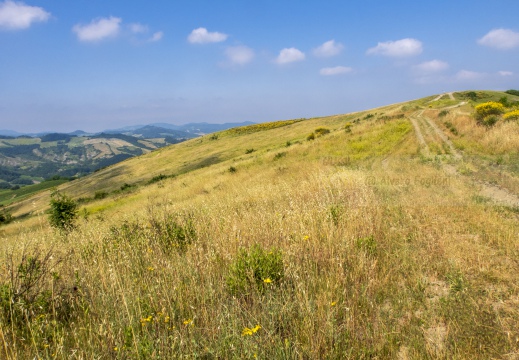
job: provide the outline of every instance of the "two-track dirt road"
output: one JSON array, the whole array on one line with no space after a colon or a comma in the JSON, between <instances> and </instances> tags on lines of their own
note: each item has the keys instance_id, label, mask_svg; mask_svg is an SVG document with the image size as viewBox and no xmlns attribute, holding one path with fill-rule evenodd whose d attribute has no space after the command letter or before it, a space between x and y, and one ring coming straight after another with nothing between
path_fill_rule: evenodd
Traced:
<instances>
[{"instance_id":1,"label":"two-track dirt road","mask_svg":"<svg viewBox=\"0 0 519 360\"><path fill-rule=\"evenodd\" d=\"M519 196L504 188L475 180L469 176L461 174L459 170L465 161L463 155L454 145L440 127L436 124L434 120L424 115L425 110L419 110L410 116L410 120L414 128L422 156L429 158L440 157L445 161L441 161L441 165L444 171L450 176L463 176L476 185L479 189L479 194L501 205L519 207ZM437 101L447 94L451 100L455 100L452 92L445 94L441 94L431 101ZM442 108L442 110L451 109L455 109L467 103L461 101L459 104Z\"/></svg>"}]
</instances>

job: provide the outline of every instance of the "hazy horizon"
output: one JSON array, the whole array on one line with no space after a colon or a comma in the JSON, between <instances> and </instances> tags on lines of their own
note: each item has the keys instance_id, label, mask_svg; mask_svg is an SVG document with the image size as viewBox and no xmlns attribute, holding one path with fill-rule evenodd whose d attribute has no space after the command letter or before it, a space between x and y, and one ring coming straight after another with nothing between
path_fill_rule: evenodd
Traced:
<instances>
[{"instance_id":1,"label":"hazy horizon","mask_svg":"<svg viewBox=\"0 0 519 360\"><path fill-rule=\"evenodd\" d=\"M220 123L249 121L258 122L346 113L414 99L439 93L472 89L503 90L519 88L519 31L516 16L519 10L519 2L510 0L494 0L490 12L488 2L477 0L470 3L439 1L434 3L370 1L358 2L352 5L342 1L268 1L251 3L232 0L223 4L210 1L173 2L161 0L152 3L141 1L129 2L92 0L70 3L45 0L0 1L0 128L25 133L48 131L71 132L77 130L92 132L140 124L159 123L182 124L196 122Z\"/></svg>"}]
</instances>

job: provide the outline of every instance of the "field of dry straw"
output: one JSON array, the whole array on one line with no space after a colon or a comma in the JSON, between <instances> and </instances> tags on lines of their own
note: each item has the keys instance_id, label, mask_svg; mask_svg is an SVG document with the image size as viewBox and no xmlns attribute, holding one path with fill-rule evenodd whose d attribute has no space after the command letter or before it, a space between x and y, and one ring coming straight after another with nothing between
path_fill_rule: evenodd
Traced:
<instances>
[{"instance_id":1,"label":"field of dry straw","mask_svg":"<svg viewBox=\"0 0 519 360\"><path fill-rule=\"evenodd\" d=\"M472 119L473 105L455 94L458 106L440 114L445 104L430 98L353 114L312 119L240 132L222 132L153 152L64 185L60 190L80 202L80 216L73 231L61 233L50 227L47 220L48 192L13 207L16 222L0 227L1 248L0 301L0 359L168 359L173 358L238 359L519 359L519 208L512 203L519 192L519 122L497 123L493 128L482 128ZM432 121L450 139L461 158L457 157L427 121ZM484 188L494 186L510 195L507 199L483 195ZM428 152L415 135L422 132ZM314 131L315 140L306 139ZM415 117L417 129L409 119Z\"/></svg>"}]
</instances>

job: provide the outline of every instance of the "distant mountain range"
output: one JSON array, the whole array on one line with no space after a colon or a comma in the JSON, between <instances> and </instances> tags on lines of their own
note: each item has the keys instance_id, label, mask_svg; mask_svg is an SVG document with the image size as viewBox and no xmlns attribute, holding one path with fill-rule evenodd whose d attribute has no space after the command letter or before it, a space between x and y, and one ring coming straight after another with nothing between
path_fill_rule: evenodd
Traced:
<instances>
[{"instance_id":1,"label":"distant mountain range","mask_svg":"<svg viewBox=\"0 0 519 360\"><path fill-rule=\"evenodd\" d=\"M0 189L9 189L40 182L51 177L63 177L67 178L82 176L102 168L165 146L177 143L209 133L252 124L252 122L218 124L196 123L181 125L175 125L162 123L148 125L130 126L118 129L108 130L98 133L92 134L79 130L69 133L43 133L33 134L4 130L0 131Z\"/></svg>"},{"instance_id":2,"label":"distant mountain range","mask_svg":"<svg viewBox=\"0 0 519 360\"><path fill-rule=\"evenodd\" d=\"M89 133L82 130L78 130L65 134L69 135L82 136L90 136L104 133L107 134L122 134L134 136L138 136L142 133L152 134L155 132L164 134L165 133L172 134L175 136L190 138L197 136L224 130L234 127L244 126L254 124L253 122L228 123L218 124L212 124L204 122L199 123L190 123L182 125L177 125L165 123L154 123L146 125L138 125L128 126L116 129L110 129L99 132ZM0 131L0 136L15 137L25 136L34 137L40 137L50 133L58 133L53 131L34 133L24 133L5 129Z\"/></svg>"}]
</instances>

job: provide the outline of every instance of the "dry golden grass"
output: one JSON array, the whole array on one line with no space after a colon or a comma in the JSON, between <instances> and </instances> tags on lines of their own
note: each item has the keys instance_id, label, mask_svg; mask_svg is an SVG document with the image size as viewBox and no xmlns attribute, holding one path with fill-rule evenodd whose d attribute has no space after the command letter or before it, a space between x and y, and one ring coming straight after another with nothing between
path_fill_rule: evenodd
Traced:
<instances>
[{"instance_id":1,"label":"dry golden grass","mask_svg":"<svg viewBox=\"0 0 519 360\"><path fill-rule=\"evenodd\" d=\"M19 265L23 247L35 248L38 255L52 249L54 259L64 259L53 269L61 278L50 275L44 285L49 289L69 289L46 313L36 309L22 317L23 326L15 327L16 317L0 325L0 355L5 359L44 358L105 358L128 359L198 358L395 359L455 358L460 359L512 358L519 355L519 261L519 211L480 200L477 187L464 176L448 174L436 161L424 161L417 152L418 144L408 119L384 119L404 111L401 104L392 106L390 115L377 108L377 116L355 123L350 134L343 129L345 123L364 118L369 112L299 122L285 127L239 136L197 139L130 160L63 188L74 196L92 196L94 191L117 189L123 182L139 182L140 186L82 205L88 215L80 218L77 229L67 235L59 235L49 227L43 209L47 200L44 196L18 208L18 214L27 213L34 203L33 216L0 228L5 259ZM225 281L240 251L257 244L265 249L279 249L283 254L284 278L277 283L265 282L264 290L248 295L232 294ZM176 238L165 231L169 223L190 230L190 243L167 242ZM217 155L218 163L184 172L186 166ZM321 126L332 132L313 141L305 141L306 135ZM150 185L145 183L159 173L178 175ZM1 284L9 284L9 267L2 269Z\"/></svg>"}]
</instances>

